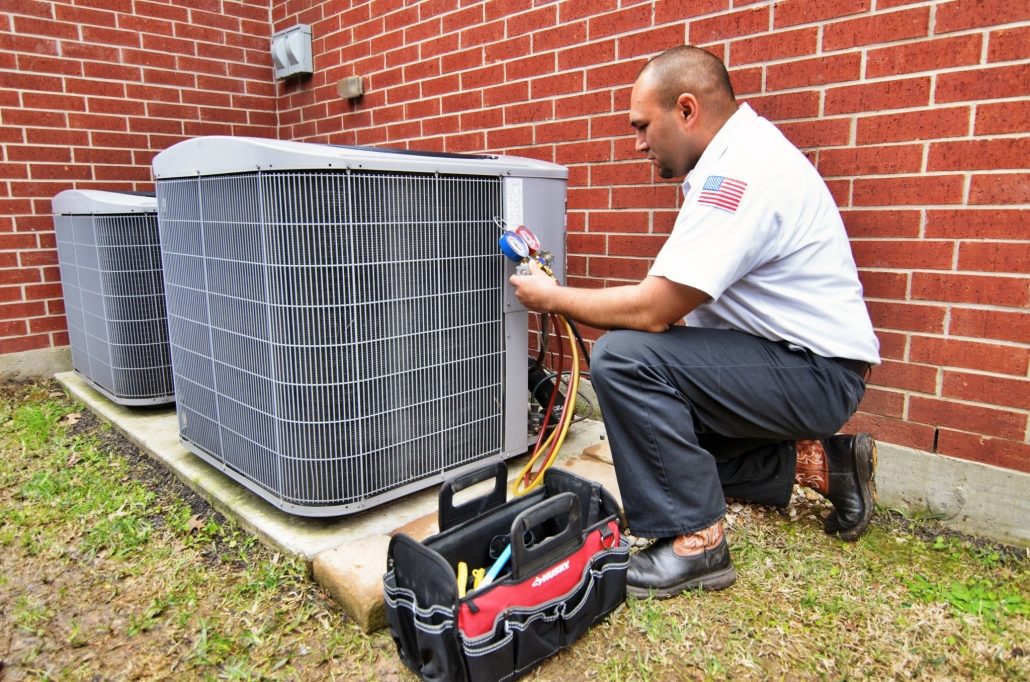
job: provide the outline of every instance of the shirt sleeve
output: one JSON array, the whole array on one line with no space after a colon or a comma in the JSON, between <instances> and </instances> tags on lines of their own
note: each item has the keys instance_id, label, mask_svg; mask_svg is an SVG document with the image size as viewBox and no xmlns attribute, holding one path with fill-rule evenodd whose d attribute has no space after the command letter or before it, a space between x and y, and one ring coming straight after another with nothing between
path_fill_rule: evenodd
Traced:
<instances>
[{"instance_id":1,"label":"shirt sleeve","mask_svg":"<svg viewBox=\"0 0 1030 682\"><path fill-rule=\"evenodd\" d=\"M769 227L776 217L768 209L758 187L741 174L728 172L724 175L712 174L700 177L687 191L672 232L660 251L649 273L701 290L716 300L731 285L754 268L767 244Z\"/></svg>"}]
</instances>

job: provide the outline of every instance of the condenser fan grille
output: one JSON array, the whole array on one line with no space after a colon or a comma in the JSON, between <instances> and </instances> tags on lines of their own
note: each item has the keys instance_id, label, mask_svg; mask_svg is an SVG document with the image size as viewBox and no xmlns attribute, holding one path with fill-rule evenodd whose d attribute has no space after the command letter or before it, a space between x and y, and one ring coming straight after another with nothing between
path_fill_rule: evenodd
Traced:
<instances>
[{"instance_id":1,"label":"condenser fan grille","mask_svg":"<svg viewBox=\"0 0 1030 682\"><path fill-rule=\"evenodd\" d=\"M170 361L157 216L155 206L150 212L121 214L56 214L54 218L58 254L74 369L113 401L128 405L167 403L174 399L172 370ZM80 197L71 197L72 201L89 201Z\"/></svg>"},{"instance_id":2,"label":"condenser fan grille","mask_svg":"<svg viewBox=\"0 0 1030 682\"><path fill-rule=\"evenodd\" d=\"M502 214L502 181L496 177L348 171L280 171L162 180L157 182L170 333L181 437L196 451L266 497L302 513L350 512L376 503L393 490L501 452L504 435L504 380L503 263L496 249L496 217Z\"/></svg>"}]
</instances>

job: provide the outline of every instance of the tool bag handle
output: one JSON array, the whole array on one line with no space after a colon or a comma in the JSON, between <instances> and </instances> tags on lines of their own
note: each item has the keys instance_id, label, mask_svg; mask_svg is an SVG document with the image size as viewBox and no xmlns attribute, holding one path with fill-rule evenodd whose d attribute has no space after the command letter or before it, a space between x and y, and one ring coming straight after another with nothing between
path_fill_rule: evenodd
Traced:
<instances>
[{"instance_id":1,"label":"tool bag handle","mask_svg":"<svg viewBox=\"0 0 1030 682\"><path fill-rule=\"evenodd\" d=\"M440 533L467 521L477 518L483 514L501 506L506 502L508 466L499 461L492 464L444 481L440 490L438 508L438 524ZM454 494L491 478L495 479L493 491L472 499L458 506L453 505Z\"/></svg>"},{"instance_id":2,"label":"tool bag handle","mask_svg":"<svg viewBox=\"0 0 1030 682\"><path fill-rule=\"evenodd\" d=\"M578 497L573 492L564 492L548 498L517 515L512 524L511 534L512 552L512 578L517 581L542 569L574 551L582 541L582 529L580 503ZM566 525L560 532L528 547L524 542L528 531L547 521L553 520L559 523L564 517Z\"/></svg>"}]
</instances>

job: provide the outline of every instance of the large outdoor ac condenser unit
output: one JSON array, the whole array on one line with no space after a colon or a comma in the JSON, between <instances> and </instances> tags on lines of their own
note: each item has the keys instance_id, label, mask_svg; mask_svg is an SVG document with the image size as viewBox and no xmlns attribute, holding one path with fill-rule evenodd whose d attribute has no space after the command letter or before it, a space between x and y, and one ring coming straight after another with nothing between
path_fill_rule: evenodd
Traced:
<instances>
[{"instance_id":1,"label":"large outdoor ac condenser unit","mask_svg":"<svg viewBox=\"0 0 1030 682\"><path fill-rule=\"evenodd\" d=\"M65 190L52 199L58 256L69 334L73 368L102 394L121 405L145 405L167 403L174 400L172 372L169 353L156 202L153 195L91 190Z\"/></svg>"},{"instance_id":2,"label":"large outdoor ac condenser unit","mask_svg":"<svg viewBox=\"0 0 1030 682\"><path fill-rule=\"evenodd\" d=\"M496 247L502 224L529 226L554 254L559 276L563 272L566 168L523 158L432 154L230 137L207 137L181 142L154 159L180 437L196 454L283 509L304 516L342 516L440 482L446 473L524 452L527 446L527 313L514 298L506 281L514 270Z\"/></svg>"}]
</instances>

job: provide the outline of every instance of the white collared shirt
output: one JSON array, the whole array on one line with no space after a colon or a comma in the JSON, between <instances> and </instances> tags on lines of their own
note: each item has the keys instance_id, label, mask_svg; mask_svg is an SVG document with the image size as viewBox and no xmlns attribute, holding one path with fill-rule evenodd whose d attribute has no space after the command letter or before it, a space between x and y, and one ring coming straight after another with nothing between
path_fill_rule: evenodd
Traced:
<instances>
[{"instance_id":1,"label":"white collared shirt","mask_svg":"<svg viewBox=\"0 0 1030 682\"><path fill-rule=\"evenodd\" d=\"M797 344L825 357L839 357L879 363L879 345L870 322L846 232L832 196L813 165L778 129L744 103L719 130L683 184L684 202L671 233L649 273L707 292L711 299L687 316L688 325L735 329L773 340Z\"/></svg>"}]
</instances>

